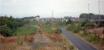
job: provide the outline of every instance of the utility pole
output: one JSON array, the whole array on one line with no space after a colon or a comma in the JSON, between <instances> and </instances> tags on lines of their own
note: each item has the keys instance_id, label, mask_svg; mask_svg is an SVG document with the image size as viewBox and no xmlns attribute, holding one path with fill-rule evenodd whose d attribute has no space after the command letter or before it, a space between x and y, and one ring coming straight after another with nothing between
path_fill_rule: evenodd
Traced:
<instances>
[{"instance_id":1,"label":"utility pole","mask_svg":"<svg viewBox=\"0 0 104 50\"><path fill-rule=\"evenodd\" d=\"M98 0L98 13L99 15L98 16L100 21L100 12L101 14L100 9L100 0Z\"/></svg>"},{"instance_id":2,"label":"utility pole","mask_svg":"<svg viewBox=\"0 0 104 50\"><path fill-rule=\"evenodd\" d=\"M98 14L100 14L101 13L100 8L100 0L98 0Z\"/></svg>"},{"instance_id":3,"label":"utility pole","mask_svg":"<svg viewBox=\"0 0 104 50\"><path fill-rule=\"evenodd\" d=\"M88 13L90 13L90 4L89 0L88 1Z\"/></svg>"},{"instance_id":4,"label":"utility pole","mask_svg":"<svg viewBox=\"0 0 104 50\"><path fill-rule=\"evenodd\" d=\"M52 17L54 17L54 10L52 10L51 18Z\"/></svg>"},{"instance_id":5,"label":"utility pole","mask_svg":"<svg viewBox=\"0 0 104 50\"><path fill-rule=\"evenodd\" d=\"M90 12L90 0L88 0L88 14L91 13ZM88 19L89 17L88 21L90 18L90 16L88 15Z\"/></svg>"}]
</instances>

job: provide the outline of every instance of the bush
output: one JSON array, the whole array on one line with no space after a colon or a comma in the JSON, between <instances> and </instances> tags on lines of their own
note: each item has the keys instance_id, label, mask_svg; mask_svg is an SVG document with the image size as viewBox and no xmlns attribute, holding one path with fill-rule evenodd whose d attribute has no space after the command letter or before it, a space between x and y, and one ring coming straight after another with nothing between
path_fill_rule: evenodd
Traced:
<instances>
[{"instance_id":1,"label":"bush","mask_svg":"<svg viewBox=\"0 0 104 50\"><path fill-rule=\"evenodd\" d=\"M12 36L14 31L19 27L23 26L25 23L25 21L21 19L14 18L11 16L9 17L5 16L1 16L0 19L0 34L6 36Z\"/></svg>"},{"instance_id":2,"label":"bush","mask_svg":"<svg viewBox=\"0 0 104 50\"><path fill-rule=\"evenodd\" d=\"M90 38L87 39L89 42L96 43L100 40L97 36L93 34L89 34L88 37Z\"/></svg>"},{"instance_id":3,"label":"bush","mask_svg":"<svg viewBox=\"0 0 104 50\"><path fill-rule=\"evenodd\" d=\"M62 31L58 28L53 32L60 34L61 32Z\"/></svg>"},{"instance_id":4,"label":"bush","mask_svg":"<svg viewBox=\"0 0 104 50\"><path fill-rule=\"evenodd\" d=\"M6 26L2 26L1 28L0 26L0 34L4 36L11 36L12 30Z\"/></svg>"},{"instance_id":5,"label":"bush","mask_svg":"<svg viewBox=\"0 0 104 50\"><path fill-rule=\"evenodd\" d=\"M72 31L76 33L80 31L81 29L81 28L80 24L76 24L75 23L68 25L68 28L67 29Z\"/></svg>"}]
</instances>

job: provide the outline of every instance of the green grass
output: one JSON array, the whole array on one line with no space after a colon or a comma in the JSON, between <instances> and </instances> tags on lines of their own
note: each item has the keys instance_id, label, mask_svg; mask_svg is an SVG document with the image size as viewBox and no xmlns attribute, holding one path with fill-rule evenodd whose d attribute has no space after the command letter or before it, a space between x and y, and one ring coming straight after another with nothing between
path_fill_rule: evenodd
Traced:
<instances>
[{"instance_id":1,"label":"green grass","mask_svg":"<svg viewBox=\"0 0 104 50\"><path fill-rule=\"evenodd\" d=\"M52 33L53 32L52 27L52 26L47 25L43 26L45 27L44 30L45 32Z\"/></svg>"},{"instance_id":2,"label":"green grass","mask_svg":"<svg viewBox=\"0 0 104 50\"><path fill-rule=\"evenodd\" d=\"M50 33L52 33L57 32L59 27L57 26L55 25L57 24L51 24L47 25L44 25L44 31Z\"/></svg>"},{"instance_id":3,"label":"green grass","mask_svg":"<svg viewBox=\"0 0 104 50\"><path fill-rule=\"evenodd\" d=\"M79 32L81 29L80 24L76 23L72 23L74 24L69 24L67 27L67 29L75 33Z\"/></svg>"},{"instance_id":4,"label":"green grass","mask_svg":"<svg viewBox=\"0 0 104 50\"><path fill-rule=\"evenodd\" d=\"M17 36L24 35L30 35L35 32L36 32L36 28L35 25L26 25L24 26L19 28L13 33Z\"/></svg>"}]
</instances>

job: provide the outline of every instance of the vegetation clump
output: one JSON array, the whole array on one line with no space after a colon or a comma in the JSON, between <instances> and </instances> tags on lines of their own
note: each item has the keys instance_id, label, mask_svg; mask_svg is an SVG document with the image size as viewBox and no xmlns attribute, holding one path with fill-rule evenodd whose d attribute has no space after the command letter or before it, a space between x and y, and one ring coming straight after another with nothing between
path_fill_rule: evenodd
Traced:
<instances>
[{"instance_id":1,"label":"vegetation clump","mask_svg":"<svg viewBox=\"0 0 104 50\"><path fill-rule=\"evenodd\" d=\"M5 16L1 16L0 19L0 34L6 36L12 36L14 34L12 33L16 31L15 30L19 27L23 26L26 22L23 20L18 18L14 18L11 16L9 17Z\"/></svg>"}]
</instances>

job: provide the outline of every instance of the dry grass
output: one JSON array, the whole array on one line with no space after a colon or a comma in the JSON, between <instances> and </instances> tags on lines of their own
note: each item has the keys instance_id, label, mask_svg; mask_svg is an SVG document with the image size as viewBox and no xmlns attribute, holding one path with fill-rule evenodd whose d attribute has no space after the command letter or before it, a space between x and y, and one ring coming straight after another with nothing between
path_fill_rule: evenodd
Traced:
<instances>
[{"instance_id":1,"label":"dry grass","mask_svg":"<svg viewBox=\"0 0 104 50\"><path fill-rule=\"evenodd\" d=\"M31 36L22 36L16 37L18 36L12 37L8 37L0 38L0 44L3 44L0 46L0 50L30 50L31 48L32 47L28 46L28 43L32 43L33 39L33 35L29 35Z\"/></svg>"},{"instance_id":2,"label":"dry grass","mask_svg":"<svg viewBox=\"0 0 104 50\"><path fill-rule=\"evenodd\" d=\"M55 42L59 41L63 41L64 39L61 35L57 34L52 34L54 35L49 35L48 37Z\"/></svg>"},{"instance_id":3,"label":"dry grass","mask_svg":"<svg viewBox=\"0 0 104 50\"><path fill-rule=\"evenodd\" d=\"M45 34L53 41L53 45L61 49L58 50L62 49L63 50L77 50L76 46L75 48L71 43L68 43L70 42L66 40L68 39L63 38L65 37L60 34L52 33L51 35L47 33Z\"/></svg>"},{"instance_id":4,"label":"dry grass","mask_svg":"<svg viewBox=\"0 0 104 50\"><path fill-rule=\"evenodd\" d=\"M30 46L29 44L31 43L32 44L34 39L34 37L33 39L34 35L28 35L30 36L25 36L11 37L6 38L4 37L0 39L2 39L0 43L2 43L4 45L1 49L0 47L0 50L32 50L33 49L31 44ZM71 45L70 45L68 41L60 34L52 33L54 34L44 33L46 32L42 33L45 34L42 36L46 36L53 42L50 42L44 45L40 44L38 45L40 45L39 48L33 50L75 50L74 47L75 49L75 47ZM45 38L43 39L48 39L46 38ZM34 43L34 45L35 45L35 44Z\"/></svg>"},{"instance_id":5,"label":"dry grass","mask_svg":"<svg viewBox=\"0 0 104 50\"><path fill-rule=\"evenodd\" d=\"M65 50L63 48L56 46L44 46L46 47L42 47L37 50Z\"/></svg>"}]
</instances>

